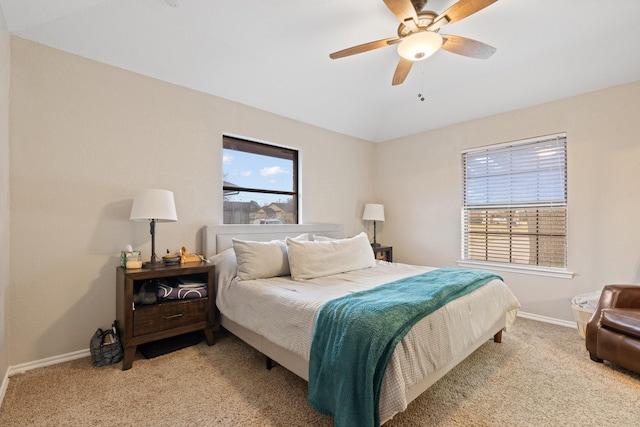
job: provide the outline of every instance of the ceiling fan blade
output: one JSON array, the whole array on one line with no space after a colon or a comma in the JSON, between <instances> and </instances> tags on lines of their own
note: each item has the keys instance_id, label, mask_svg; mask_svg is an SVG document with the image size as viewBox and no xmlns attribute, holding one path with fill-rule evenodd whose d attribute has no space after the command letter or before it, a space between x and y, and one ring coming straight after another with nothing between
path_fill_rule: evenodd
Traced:
<instances>
[{"instance_id":1,"label":"ceiling fan blade","mask_svg":"<svg viewBox=\"0 0 640 427\"><path fill-rule=\"evenodd\" d=\"M409 0L383 0L386 5L397 18L403 23L411 18L417 25L418 21L417 13L411 1Z\"/></svg>"},{"instance_id":2,"label":"ceiling fan blade","mask_svg":"<svg viewBox=\"0 0 640 427\"><path fill-rule=\"evenodd\" d=\"M411 70L413 63L413 61L404 58L400 58L400 60L397 66L393 77L392 84L393 86L402 84Z\"/></svg>"},{"instance_id":3,"label":"ceiling fan blade","mask_svg":"<svg viewBox=\"0 0 640 427\"><path fill-rule=\"evenodd\" d=\"M442 27L444 24L461 20L479 11L496 2L498 0L460 0L450 7L444 12L434 19L432 26L442 19L446 19L446 22L441 23L438 28Z\"/></svg>"},{"instance_id":4,"label":"ceiling fan blade","mask_svg":"<svg viewBox=\"0 0 640 427\"><path fill-rule=\"evenodd\" d=\"M380 48L385 47L398 41L400 39L397 37L389 38L366 43L348 48L332 53L329 55L331 59L336 59L352 55L361 53Z\"/></svg>"},{"instance_id":5,"label":"ceiling fan blade","mask_svg":"<svg viewBox=\"0 0 640 427\"><path fill-rule=\"evenodd\" d=\"M497 49L487 44L471 39L459 36L451 35L442 35L443 39L442 49L457 54L473 58L482 59L487 59L495 53Z\"/></svg>"}]
</instances>

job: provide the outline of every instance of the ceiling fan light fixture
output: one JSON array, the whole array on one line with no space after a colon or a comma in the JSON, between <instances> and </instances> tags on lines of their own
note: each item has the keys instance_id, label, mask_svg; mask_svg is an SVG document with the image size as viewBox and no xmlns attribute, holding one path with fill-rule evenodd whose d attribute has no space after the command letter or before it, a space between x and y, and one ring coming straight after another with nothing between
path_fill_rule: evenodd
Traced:
<instances>
[{"instance_id":1,"label":"ceiling fan light fixture","mask_svg":"<svg viewBox=\"0 0 640 427\"><path fill-rule=\"evenodd\" d=\"M417 61L425 59L433 54L442 46L443 40L442 36L439 33L431 31L422 31L405 37L399 44L397 50L399 55L403 58L413 61Z\"/></svg>"}]
</instances>

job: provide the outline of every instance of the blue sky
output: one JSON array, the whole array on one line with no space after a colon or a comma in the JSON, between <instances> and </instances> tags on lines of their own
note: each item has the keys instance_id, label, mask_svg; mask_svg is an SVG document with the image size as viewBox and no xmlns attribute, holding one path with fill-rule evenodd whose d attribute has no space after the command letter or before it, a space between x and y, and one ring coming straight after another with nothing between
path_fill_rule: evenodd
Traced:
<instances>
[{"instance_id":1,"label":"blue sky","mask_svg":"<svg viewBox=\"0 0 640 427\"><path fill-rule=\"evenodd\" d=\"M244 187L259 188L271 190L289 191L293 190L293 181L292 161L288 160L254 154L233 150L223 149L223 179L233 184ZM280 200L285 197L279 196Z\"/></svg>"}]
</instances>

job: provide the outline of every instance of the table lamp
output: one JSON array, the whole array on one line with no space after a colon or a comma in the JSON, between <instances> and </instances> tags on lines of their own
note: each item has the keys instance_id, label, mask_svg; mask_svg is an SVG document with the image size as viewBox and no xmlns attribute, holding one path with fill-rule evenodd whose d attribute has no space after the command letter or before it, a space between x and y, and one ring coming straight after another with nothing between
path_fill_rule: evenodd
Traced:
<instances>
[{"instance_id":1,"label":"table lamp","mask_svg":"<svg viewBox=\"0 0 640 427\"><path fill-rule=\"evenodd\" d=\"M364 210L362 220L368 220L373 221L374 229L374 236L372 246L377 247L381 245L376 241L376 221L385 221L384 210L384 206L381 204L366 204Z\"/></svg>"},{"instance_id":2,"label":"table lamp","mask_svg":"<svg viewBox=\"0 0 640 427\"><path fill-rule=\"evenodd\" d=\"M134 199L130 215L130 221L150 221L150 231L152 243L151 258L149 262L143 263L143 268L147 268L162 265L162 261L156 256L155 247L155 228L156 222L173 222L177 221L177 216L173 192L167 190L155 189L146 189L138 192Z\"/></svg>"}]
</instances>

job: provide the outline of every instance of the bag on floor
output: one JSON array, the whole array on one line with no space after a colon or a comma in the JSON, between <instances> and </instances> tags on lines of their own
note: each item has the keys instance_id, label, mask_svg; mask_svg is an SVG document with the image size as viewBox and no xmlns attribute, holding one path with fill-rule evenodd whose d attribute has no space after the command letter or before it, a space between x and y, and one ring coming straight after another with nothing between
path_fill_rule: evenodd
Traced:
<instances>
[{"instance_id":1,"label":"bag on floor","mask_svg":"<svg viewBox=\"0 0 640 427\"><path fill-rule=\"evenodd\" d=\"M118 334L118 323L116 320L113 324L111 329L104 331L100 328L97 329L90 341L90 350L93 365L97 367L108 365L119 362L123 357L123 350L119 335Z\"/></svg>"}]
</instances>

